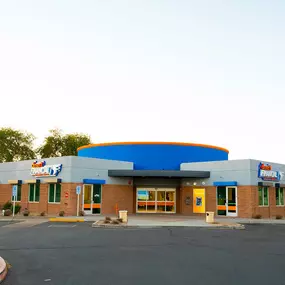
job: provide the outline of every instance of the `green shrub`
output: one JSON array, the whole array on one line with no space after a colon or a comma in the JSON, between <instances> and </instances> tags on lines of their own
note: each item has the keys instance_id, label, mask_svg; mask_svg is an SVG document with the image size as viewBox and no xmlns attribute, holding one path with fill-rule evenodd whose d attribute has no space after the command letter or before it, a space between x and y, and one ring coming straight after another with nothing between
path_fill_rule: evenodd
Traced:
<instances>
[{"instance_id":1,"label":"green shrub","mask_svg":"<svg viewBox=\"0 0 285 285\"><path fill-rule=\"evenodd\" d=\"M120 224L121 222L122 224L123 220L122 218L118 218L117 220Z\"/></svg>"},{"instance_id":2,"label":"green shrub","mask_svg":"<svg viewBox=\"0 0 285 285\"><path fill-rule=\"evenodd\" d=\"M59 216L63 217L65 214L65 212L64 211L60 211L59 214Z\"/></svg>"},{"instance_id":3,"label":"green shrub","mask_svg":"<svg viewBox=\"0 0 285 285\"><path fill-rule=\"evenodd\" d=\"M4 213L4 216L11 216L12 215L12 211L10 209L6 209Z\"/></svg>"},{"instance_id":4,"label":"green shrub","mask_svg":"<svg viewBox=\"0 0 285 285\"><path fill-rule=\"evenodd\" d=\"M13 203L10 201L9 201L7 202L3 205L3 210L8 210L8 209L12 211L13 214ZM21 205L16 203L15 206L15 214L18 214L19 213L21 209Z\"/></svg>"},{"instance_id":5,"label":"green shrub","mask_svg":"<svg viewBox=\"0 0 285 285\"><path fill-rule=\"evenodd\" d=\"M115 224L119 224L121 223L117 220L114 220L110 223Z\"/></svg>"},{"instance_id":6,"label":"green shrub","mask_svg":"<svg viewBox=\"0 0 285 285\"><path fill-rule=\"evenodd\" d=\"M85 214L86 213L82 210L80 211L79 212L79 216L84 216Z\"/></svg>"},{"instance_id":7,"label":"green shrub","mask_svg":"<svg viewBox=\"0 0 285 285\"><path fill-rule=\"evenodd\" d=\"M12 210L13 209L13 205L11 201L6 202L3 206L3 210L7 210L8 209Z\"/></svg>"},{"instance_id":8,"label":"green shrub","mask_svg":"<svg viewBox=\"0 0 285 285\"><path fill-rule=\"evenodd\" d=\"M278 219L283 219L283 216L281 215L276 215L276 219L277 219L280 220Z\"/></svg>"},{"instance_id":9,"label":"green shrub","mask_svg":"<svg viewBox=\"0 0 285 285\"><path fill-rule=\"evenodd\" d=\"M40 216L45 216L45 211L44 211L40 213Z\"/></svg>"},{"instance_id":10,"label":"green shrub","mask_svg":"<svg viewBox=\"0 0 285 285\"><path fill-rule=\"evenodd\" d=\"M17 204L15 204L15 214L18 214L19 213L21 209L21 205ZM13 206L12 209L13 211Z\"/></svg>"}]
</instances>

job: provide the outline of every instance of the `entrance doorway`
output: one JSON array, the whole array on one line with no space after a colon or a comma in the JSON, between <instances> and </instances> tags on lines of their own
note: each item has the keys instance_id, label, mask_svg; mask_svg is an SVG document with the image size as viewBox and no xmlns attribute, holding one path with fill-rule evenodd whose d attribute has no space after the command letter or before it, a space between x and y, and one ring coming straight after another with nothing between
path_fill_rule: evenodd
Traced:
<instances>
[{"instance_id":1,"label":"entrance doorway","mask_svg":"<svg viewBox=\"0 0 285 285\"><path fill-rule=\"evenodd\" d=\"M83 192L84 202L83 209L86 215L87 214L101 214L101 185L99 184L85 184L83 187Z\"/></svg>"},{"instance_id":2,"label":"entrance doorway","mask_svg":"<svg viewBox=\"0 0 285 285\"><path fill-rule=\"evenodd\" d=\"M233 216L231 217L237 216L238 211L237 206L237 187L229 186L218 186L217 189L217 214L220 215L229 216Z\"/></svg>"},{"instance_id":3,"label":"entrance doorway","mask_svg":"<svg viewBox=\"0 0 285 285\"><path fill-rule=\"evenodd\" d=\"M137 193L136 197L137 197L136 205L137 205L136 209L138 213L176 213L176 188L137 188Z\"/></svg>"}]
</instances>

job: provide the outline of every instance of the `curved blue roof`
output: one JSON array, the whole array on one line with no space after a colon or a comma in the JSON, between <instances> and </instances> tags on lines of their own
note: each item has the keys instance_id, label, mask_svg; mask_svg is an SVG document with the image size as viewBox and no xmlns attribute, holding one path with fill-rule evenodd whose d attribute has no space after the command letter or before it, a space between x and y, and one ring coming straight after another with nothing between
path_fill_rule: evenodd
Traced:
<instances>
[{"instance_id":1,"label":"curved blue roof","mask_svg":"<svg viewBox=\"0 0 285 285\"><path fill-rule=\"evenodd\" d=\"M141 142L131 142L127 143L112 143L91 145L83 146L78 149L78 156L85 157L104 159L134 162L134 170L180 170L180 164L183 163L199 162L214 161L228 160L228 150L223 148L207 145L182 143L148 142L149 143Z\"/></svg>"}]
</instances>

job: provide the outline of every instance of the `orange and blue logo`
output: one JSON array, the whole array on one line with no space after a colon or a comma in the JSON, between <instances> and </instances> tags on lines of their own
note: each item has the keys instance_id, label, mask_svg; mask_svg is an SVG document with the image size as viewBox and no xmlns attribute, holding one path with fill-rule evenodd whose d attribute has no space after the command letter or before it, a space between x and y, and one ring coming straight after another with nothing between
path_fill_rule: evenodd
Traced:
<instances>
[{"instance_id":1,"label":"orange and blue logo","mask_svg":"<svg viewBox=\"0 0 285 285\"><path fill-rule=\"evenodd\" d=\"M37 177L49 177L56 176L61 172L62 168L62 164L50 165L46 165L46 162L44 161L38 162L40 161L34 161L32 165L31 171L31 175Z\"/></svg>"},{"instance_id":2,"label":"orange and blue logo","mask_svg":"<svg viewBox=\"0 0 285 285\"><path fill-rule=\"evenodd\" d=\"M272 165L268 164L267 164L260 162L259 166L258 167L258 177L265 181L279 181L283 179L284 173L273 169Z\"/></svg>"}]
</instances>

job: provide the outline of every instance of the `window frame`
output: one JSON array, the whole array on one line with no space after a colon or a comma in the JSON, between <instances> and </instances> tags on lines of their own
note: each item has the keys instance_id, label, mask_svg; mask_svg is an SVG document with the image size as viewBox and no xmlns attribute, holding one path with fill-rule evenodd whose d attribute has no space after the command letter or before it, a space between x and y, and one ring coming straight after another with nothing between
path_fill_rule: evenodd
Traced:
<instances>
[{"instance_id":1,"label":"window frame","mask_svg":"<svg viewBox=\"0 0 285 285\"><path fill-rule=\"evenodd\" d=\"M261 207L269 207L270 203L269 198L269 187L267 186L259 186L258 188L258 206ZM267 190L268 202L268 203L266 206L264 203L264 196L265 190L264 192L265 188ZM261 189L262 191L262 204L259 203L260 202L259 199L259 193Z\"/></svg>"},{"instance_id":2,"label":"window frame","mask_svg":"<svg viewBox=\"0 0 285 285\"><path fill-rule=\"evenodd\" d=\"M49 183L48 196L48 203L51 204L60 204L61 202L61 195L62 187L61 183ZM50 189L51 187L49 186L54 185L53 201L50 201ZM59 188L60 186L60 193L59 200L60 201L56 202L56 196L57 188L57 184Z\"/></svg>"},{"instance_id":3,"label":"window frame","mask_svg":"<svg viewBox=\"0 0 285 285\"><path fill-rule=\"evenodd\" d=\"M28 198L29 196L28 200L29 198L28 202L31 203L38 203L40 202L40 183L29 183L29 194ZM33 201L30 200L31 194L30 196L31 188L32 184L34 186ZM39 199L37 202L36 199L36 191L38 186L39 188Z\"/></svg>"},{"instance_id":4,"label":"window frame","mask_svg":"<svg viewBox=\"0 0 285 285\"><path fill-rule=\"evenodd\" d=\"M284 207L285 202L284 199L285 201L284 196L284 187L277 187L275 188L275 192L276 206L279 207ZM280 190L282 190L283 194L283 204L280 204ZM278 199L279 197L278 201L279 199L279 204L277 204L277 200L276 197L277 195L276 194L278 193Z\"/></svg>"},{"instance_id":5,"label":"window frame","mask_svg":"<svg viewBox=\"0 0 285 285\"><path fill-rule=\"evenodd\" d=\"M21 202L22 194L22 185L20 184L12 184L12 193L10 194L13 194L13 186L17 185L17 196L15 202L21 203L19 202ZM11 201L14 202L13 195L11 195ZM19 195L18 196L19 192L19 188L20 190L20 200L18 199Z\"/></svg>"}]
</instances>

